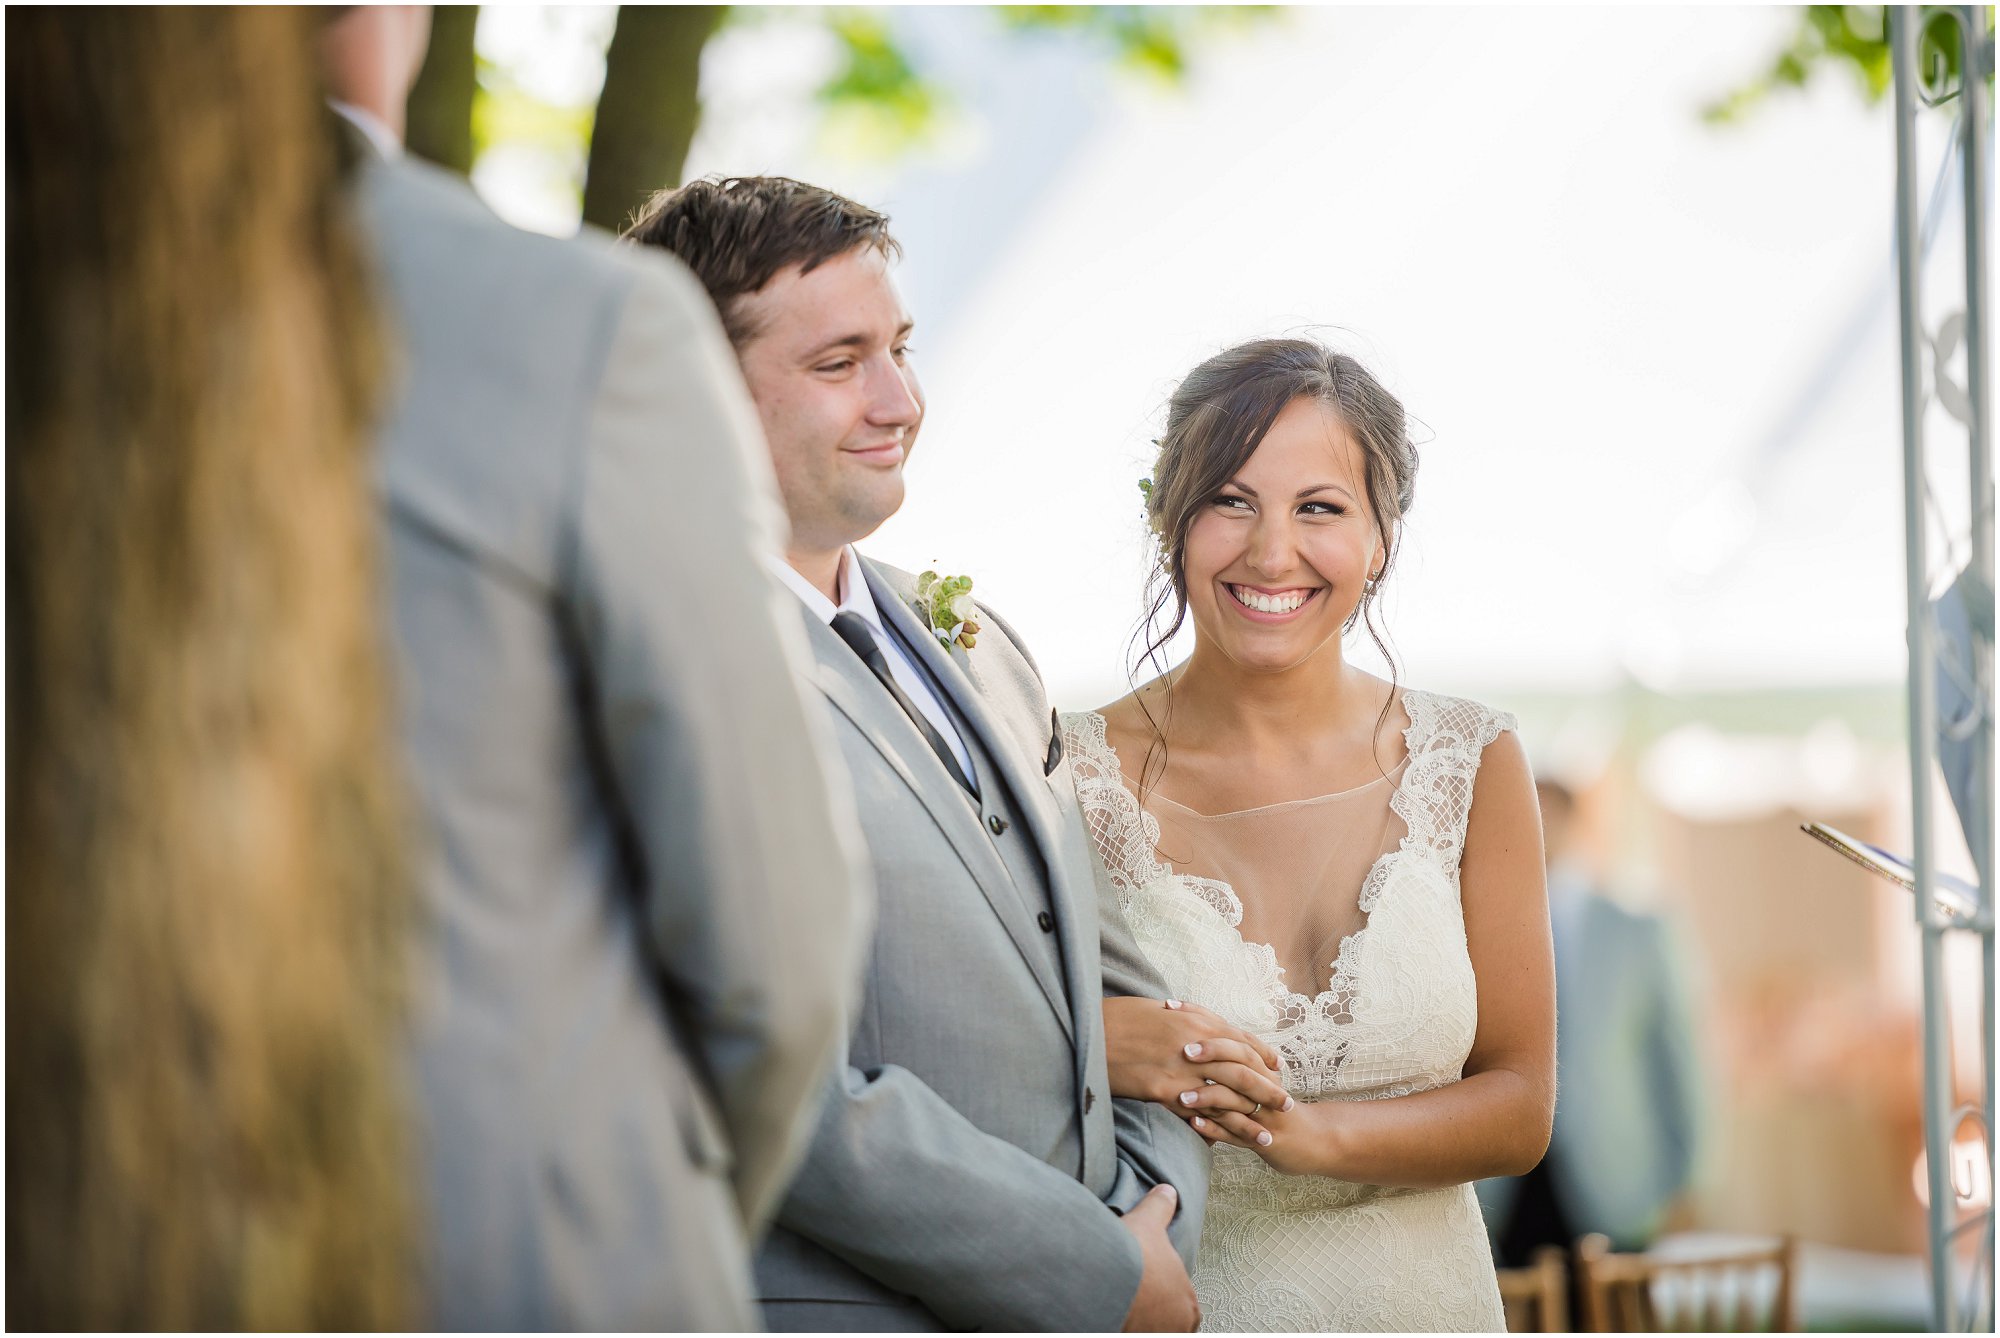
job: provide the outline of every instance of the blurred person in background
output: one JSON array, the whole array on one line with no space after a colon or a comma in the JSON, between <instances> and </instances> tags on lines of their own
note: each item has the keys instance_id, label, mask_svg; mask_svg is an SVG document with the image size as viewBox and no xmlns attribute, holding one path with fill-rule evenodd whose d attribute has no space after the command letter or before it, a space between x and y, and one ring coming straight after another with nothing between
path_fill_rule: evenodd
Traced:
<instances>
[{"instance_id":1,"label":"blurred person in background","mask_svg":"<svg viewBox=\"0 0 2000 1338\"><path fill-rule=\"evenodd\" d=\"M315 89L313 12L297 8L9 8L6 18L7 234L7 1326L19 1329L403 1329L417 1320L399 1040L410 904L377 595L377 523L369 467L381 345L343 203L338 137Z\"/></svg>"},{"instance_id":2,"label":"blurred person in background","mask_svg":"<svg viewBox=\"0 0 2000 1338\"><path fill-rule=\"evenodd\" d=\"M1525 1176L1484 1181L1478 1188L1501 1265L1525 1267L1542 1244L1570 1247L1580 1235L1601 1231L1621 1249L1645 1249L1663 1229L1686 1222L1698 1148L1701 1079L1693 1025L1668 923L1618 905L1595 883L1582 857L1575 795L1559 781L1537 781L1549 866L1549 895L1558 980L1558 1094L1551 1145L1545 1159Z\"/></svg>"},{"instance_id":3,"label":"blurred person in background","mask_svg":"<svg viewBox=\"0 0 2000 1338\"><path fill-rule=\"evenodd\" d=\"M427 9L355 7L328 23L321 44L332 99L367 141L359 195L400 337L402 391L382 439L380 468L404 731L425 837L423 879L432 921L415 1002L422 1152L428 1170L432 1322L445 1328L751 1329L748 1249L768 1223L805 1139L853 999L868 916L851 807L828 787L829 727L801 692L802 630L759 558L783 542L768 464L739 372L702 291L677 263L596 237L560 242L502 224L462 181L401 156L404 105L426 49Z\"/></svg>"},{"instance_id":4,"label":"blurred person in background","mask_svg":"<svg viewBox=\"0 0 2000 1338\"><path fill-rule=\"evenodd\" d=\"M1101 1007L1106 988L1162 996L1114 910L1101 916L1095 874L1039 672L1011 629L958 586L945 595L855 549L904 503L904 466L926 412L910 349L913 323L890 274L898 249L883 215L823 189L779 177L702 180L656 196L626 237L686 260L718 305L762 418L792 530L778 571L812 644L815 686L831 703L882 899L865 999L811 1150L756 1266L767 1324L785 1330L1192 1328L1197 1313L1182 1254L1192 1254L1206 1188L1205 1150L1184 1124L1154 1106L1111 1100Z\"/></svg>"},{"instance_id":5,"label":"blurred person in background","mask_svg":"<svg viewBox=\"0 0 2000 1338\"><path fill-rule=\"evenodd\" d=\"M1304 339L1260 339L1226 349L1189 372L1171 397L1145 509L1157 556L1142 633L1156 658L1188 622L1195 633L1189 658L1101 710L1063 717L1080 797L1138 943L1180 999L1203 1004L1274 1052L1285 1089L1275 1102L1241 1080L1260 1056L1209 1043L1237 1062L1194 1086L1126 1089L1182 1116L1215 1145L1210 1202L1195 1279L1207 1324L1222 1331L1495 1331L1505 1328L1499 1289L1471 1182L1533 1166L1547 1146L1555 1087L1554 982L1532 776L1511 715L1367 674L1345 655L1344 636L1363 625L1387 655L1373 617L1413 502L1418 460L1402 403L1356 360ZM1162 1058L1155 1013L1106 1010L1114 1076Z\"/></svg>"}]
</instances>

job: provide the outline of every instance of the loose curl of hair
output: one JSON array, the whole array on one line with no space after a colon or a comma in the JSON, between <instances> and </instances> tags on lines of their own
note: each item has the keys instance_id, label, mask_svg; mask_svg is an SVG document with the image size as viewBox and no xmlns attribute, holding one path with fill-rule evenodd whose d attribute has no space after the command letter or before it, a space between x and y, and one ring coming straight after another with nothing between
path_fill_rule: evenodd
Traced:
<instances>
[{"instance_id":1,"label":"loose curl of hair","mask_svg":"<svg viewBox=\"0 0 2000 1338\"><path fill-rule=\"evenodd\" d=\"M1393 700L1398 674L1394 656L1374 618L1375 602L1396 561L1402 520L1412 507L1418 459L1402 404L1357 360L1302 338L1270 338L1240 344L1209 358L1190 372L1169 399L1166 427L1146 495L1146 513L1156 557L1146 588L1147 611L1133 636L1132 680L1148 661L1164 676L1163 651L1186 622L1188 608L1185 546L1194 518L1248 462L1282 411L1295 400L1311 399L1335 415L1362 451L1368 508L1384 547L1382 567L1343 626L1344 633L1360 622L1390 667ZM1165 768L1165 726L1136 695L1156 737L1140 773L1142 794L1153 777L1154 758ZM1166 713L1171 719L1172 693L1168 683ZM1390 710L1386 701L1377 728Z\"/></svg>"}]
</instances>

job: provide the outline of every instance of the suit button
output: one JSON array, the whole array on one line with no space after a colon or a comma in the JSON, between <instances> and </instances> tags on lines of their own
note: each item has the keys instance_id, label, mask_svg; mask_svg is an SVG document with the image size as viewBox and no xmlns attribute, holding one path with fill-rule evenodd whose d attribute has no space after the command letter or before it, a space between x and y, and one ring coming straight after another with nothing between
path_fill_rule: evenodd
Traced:
<instances>
[{"instance_id":1,"label":"suit button","mask_svg":"<svg viewBox=\"0 0 2000 1338\"><path fill-rule=\"evenodd\" d=\"M1087 1087L1084 1094L1083 1110L1087 1114L1093 1109L1095 1097L1094 1093L1091 1089Z\"/></svg>"},{"instance_id":2,"label":"suit button","mask_svg":"<svg viewBox=\"0 0 2000 1338\"><path fill-rule=\"evenodd\" d=\"M1050 912L1044 911L1037 915L1037 925L1045 933L1053 932L1056 927Z\"/></svg>"},{"instance_id":3,"label":"suit button","mask_svg":"<svg viewBox=\"0 0 2000 1338\"><path fill-rule=\"evenodd\" d=\"M987 825L993 834L997 836L1005 832L1009 825L1006 820L997 814L989 816Z\"/></svg>"}]
</instances>

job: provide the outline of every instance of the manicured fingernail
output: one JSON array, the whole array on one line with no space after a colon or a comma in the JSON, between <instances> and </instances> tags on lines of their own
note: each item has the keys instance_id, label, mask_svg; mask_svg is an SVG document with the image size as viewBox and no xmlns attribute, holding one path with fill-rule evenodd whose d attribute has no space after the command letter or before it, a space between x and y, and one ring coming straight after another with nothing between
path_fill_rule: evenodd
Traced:
<instances>
[{"instance_id":1,"label":"manicured fingernail","mask_svg":"<svg viewBox=\"0 0 2000 1338\"><path fill-rule=\"evenodd\" d=\"M1191 1122L1195 1128L1205 1127L1205 1122L1201 1117L1195 1116Z\"/></svg>"},{"instance_id":2,"label":"manicured fingernail","mask_svg":"<svg viewBox=\"0 0 2000 1338\"><path fill-rule=\"evenodd\" d=\"M1157 1187L1170 1202L1177 1202L1178 1198L1178 1191L1172 1184L1164 1182Z\"/></svg>"},{"instance_id":3,"label":"manicured fingernail","mask_svg":"<svg viewBox=\"0 0 2000 1338\"><path fill-rule=\"evenodd\" d=\"M1189 1043L1184 1048L1184 1052L1186 1056L1192 1059L1200 1056L1202 1052L1202 1047L1200 1043Z\"/></svg>"},{"instance_id":4,"label":"manicured fingernail","mask_svg":"<svg viewBox=\"0 0 2000 1338\"><path fill-rule=\"evenodd\" d=\"M1165 1006L1170 1009L1180 1009L1182 1006L1181 1001L1174 999L1169 999L1165 1001Z\"/></svg>"},{"instance_id":5,"label":"manicured fingernail","mask_svg":"<svg viewBox=\"0 0 2000 1338\"><path fill-rule=\"evenodd\" d=\"M1196 1091L1188 1091L1180 1094L1180 1099L1184 1105L1196 1105L1199 1093Z\"/></svg>"},{"instance_id":6,"label":"manicured fingernail","mask_svg":"<svg viewBox=\"0 0 2000 1338\"><path fill-rule=\"evenodd\" d=\"M1256 1141L1261 1146L1269 1146L1273 1141L1273 1135L1266 1131L1260 1133L1257 1137Z\"/></svg>"},{"instance_id":7,"label":"manicured fingernail","mask_svg":"<svg viewBox=\"0 0 2000 1338\"><path fill-rule=\"evenodd\" d=\"M1284 1102L1280 1108L1281 1111L1288 1112L1293 1109L1295 1102L1291 1096L1287 1095Z\"/></svg>"}]
</instances>

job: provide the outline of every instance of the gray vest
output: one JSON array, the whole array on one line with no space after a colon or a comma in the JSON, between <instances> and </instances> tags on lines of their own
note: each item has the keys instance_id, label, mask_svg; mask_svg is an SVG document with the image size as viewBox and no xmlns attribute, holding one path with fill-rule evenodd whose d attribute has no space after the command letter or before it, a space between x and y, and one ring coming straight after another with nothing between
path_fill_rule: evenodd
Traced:
<instances>
[{"instance_id":1,"label":"gray vest","mask_svg":"<svg viewBox=\"0 0 2000 1338\"><path fill-rule=\"evenodd\" d=\"M1048 874L1044 860L1026 830L1013 793L972 725L965 719L926 662L892 627L891 633L924 675L937 699L949 715L973 763L975 781L980 793L977 805L979 819L1008 874L1012 886L1026 912L1042 932L1043 949L1059 980L1066 979L1059 936L1047 899Z\"/></svg>"}]
</instances>

